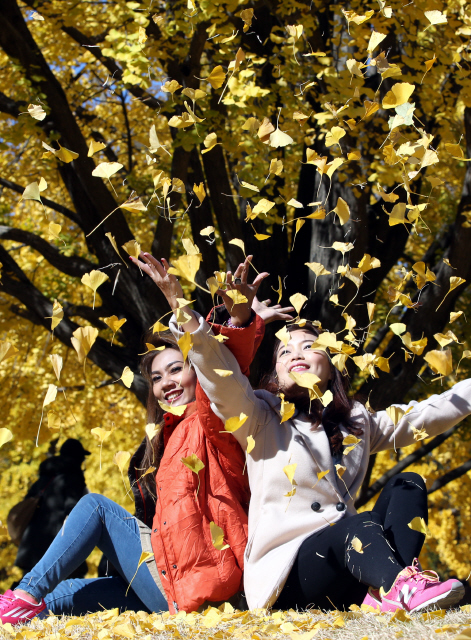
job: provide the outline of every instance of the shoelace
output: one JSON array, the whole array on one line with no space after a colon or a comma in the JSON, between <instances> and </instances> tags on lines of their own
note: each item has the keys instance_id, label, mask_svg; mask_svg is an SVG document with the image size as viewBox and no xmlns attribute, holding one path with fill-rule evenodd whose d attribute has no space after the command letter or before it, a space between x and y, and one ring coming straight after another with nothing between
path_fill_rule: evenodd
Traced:
<instances>
[{"instance_id":1,"label":"shoelace","mask_svg":"<svg viewBox=\"0 0 471 640\"><path fill-rule=\"evenodd\" d=\"M410 578L417 582L422 581L430 583L435 583L439 582L439 578L438 574L434 571L429 570L423 571L419 571L417 559L414 559L413 564L407 568L409 573L409 578Z\"/></svg>"},{"instance_id":2,"label":"shoelace","mask_svg":"<svg viewBox=\"0 0 471 640\"><path fill-rule=\"evenodd\" d=\"M15 600L15 596L8 596L5 594L0 594L0 612L3 612L5 608L6 608Z\"/></svg>"}]
</instances>

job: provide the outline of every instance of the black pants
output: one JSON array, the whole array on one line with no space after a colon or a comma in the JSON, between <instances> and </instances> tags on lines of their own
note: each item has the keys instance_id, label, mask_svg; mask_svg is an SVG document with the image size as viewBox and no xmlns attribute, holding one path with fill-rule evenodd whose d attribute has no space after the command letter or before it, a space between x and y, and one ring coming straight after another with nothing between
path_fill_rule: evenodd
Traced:
<instances>
[{"instance_id":1,"label":"black pants","mask_svg":"<svg viewBox=\"0 0 471 640\"><path fill-rule=\"evenodd\" d=\"M300 549L287 581L274 607L280 609L316 607L321 609L346 608L352 604L361 604L369 586L376 588L382 587L387 591L392 585L398 573L418 556L426 536L409 528L408 524L416 515L428 522L427 493L423 479L418 474L407 472L393 477L385 486L372 511L345 518L306 539ZM362 542L363 553L356 552L352 546L352 540L356 537Z\"/></svg>"}]
</instances>

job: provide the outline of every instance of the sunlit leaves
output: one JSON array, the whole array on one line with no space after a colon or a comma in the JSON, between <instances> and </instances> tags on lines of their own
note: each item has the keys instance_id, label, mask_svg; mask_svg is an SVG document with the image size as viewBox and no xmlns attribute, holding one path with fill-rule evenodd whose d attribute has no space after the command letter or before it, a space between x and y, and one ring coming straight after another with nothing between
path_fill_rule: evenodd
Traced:
<instances>
[{"instance_id":1,"label":"sunlit leaves","mask_svg":"<svg viewBox=\"0 0 471 640\"><path fill-rule=\"evenodd\" d=\"M388 93L384 96L382 103L383 109L388 109L397 107L407 102L414 91L415 87L413 84L407 83L396 83Z\"/></svg>"},{"instance_id":2,"label":"sunlit leaves","mask_svg":"<svg viewBox=\"0 0 471 640\"><path fill-rule=\"evenodd\" d=\"M99 286L110 278L104 273L102 271L92 270L91 272L83 275L81 280L83 284L92 290L94 294L93 301L93 310L95 306L95 300L96 292Z\"/></svg>"}]
</instances>

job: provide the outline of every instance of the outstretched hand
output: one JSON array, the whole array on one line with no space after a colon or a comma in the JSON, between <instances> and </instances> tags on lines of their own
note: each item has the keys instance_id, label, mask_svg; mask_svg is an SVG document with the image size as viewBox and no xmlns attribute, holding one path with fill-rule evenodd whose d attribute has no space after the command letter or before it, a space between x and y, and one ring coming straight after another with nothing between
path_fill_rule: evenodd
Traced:
<instances>
[{"instance_id":1,"label":"outstretched hand","mask_svg":"<svg viewBox=\"0 0 471 640\"><path fill-rule=\"evenodd\" d=\"M184 298L183 290L176 276L168 273L169 265L165 258L162 258L161 262L148 253L141 252L139 256L140 260L130 257L134 264L138 265L140 269L150 277L163 293L169 303L170 307L174 310L179 306L176 298Z\"/></svg>"},{"instance_id":2,"label":"outstretched hand","mask_svg":"<svg viewBox=\"0 0 471 640\"><path fill-rule=\"evenodd\" d=\"M275 321L289 321L293 319L290 313L295 311L294 307L283 307L279 304L268 306L271 304L271 300L260 302L256 296L253 298L252 308L256 314L261 317L266 325Z\"/></svg>"},{"instance_id":3,"label":"outstretched hand","mask_svg":"<svg viewBox=\"0 0 471 640\"><path fill-rule=\"evenodd\" d=\"M234 273L228 271L226 275L226 290L220 289L216 292L222 299L225 306L231 317L231 322L237 326L241 326L247 323L251 316L251 311L252 305L259 287L262 282L269 274L265 272L258 274L252 284L248 284L248 273L253 256L246 256L245 262L239 265ZM246 302L237 303L237 299L227 294L232 291L237 291L246 298Z\"/></svg>"}]
</instances>

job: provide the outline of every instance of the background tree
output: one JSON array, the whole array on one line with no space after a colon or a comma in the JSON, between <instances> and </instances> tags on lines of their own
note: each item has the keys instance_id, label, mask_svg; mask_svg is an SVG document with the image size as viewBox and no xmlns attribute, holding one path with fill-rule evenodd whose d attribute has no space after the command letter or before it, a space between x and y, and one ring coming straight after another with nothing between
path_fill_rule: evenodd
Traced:
<instances>
[{"instance_id":1,"label":"background tree","mask_svg":"<svg viewBox=\"0 0 471 640\"><path fill-rule=\"evenodd\" d=\"M446 359L448 350L458 363L468 336L465 313L471 272L470 189L471 125L468 40L471 33L471 14L467 6L454 1L427 3L328 3L320 0L152 2L85 3L74 0L3 0L0 27L0 110L2 119L0 263L3 337L19 348L19 354L0 365L5 373L4 395L14 441L4 446L6 474L12 474L10 461L43 455L49 434L40 435L41 448L33 453L32 439L47 385L56 381L46 355L63 352L66 364L61 382L79 407L78 426L61 404L64 428L88 437L91 417L103 402L109 409L123 389L110 388L128 365L135 375L131 391L142 403L147 392L137 364L144 332L167 311L163 299L146 278L125 263L133 240L157 257L176 259L187 252L196 254L199 270L186 284L198 310L207 310L212 298L200 289L215 270L233 268L247 252L255 254L254 265L271 273L261 297L306 296L301 316L319 320L330 333L340 369L345 359L355 388L377 409L451 385L458 375ZM437 528L436 562L462 573L462 555L448 552L449 540L468 525L468 512L456 506L456 478L467 488L470 453L465 422L452 433L373 460L359 503L365 505L381 488L390 473L414 464L426 474L436 508L452 508L447 531ZM92 363L85 378L70 349L72 334L87 325L100 332L88 355ZM112 446L132 447L137 407L128 394L126 423L134 426ZM96 295L81 279L96 269L108 276ZM62 306L63 318L50 335L54 299ZM113 339L109 318L126 319ZM41 385L33 384L34 362L41 361ZM422 357L429 351L437 362L434 374ZM262 350L256 373L261 373L268 352ZM27 415L18 409L26 396ZM464 359L458 376L469 372ZM30 477L23 472L17 491ZM448 376L434 382L437 371ZM105 464L111 464L111 446Z\"/></svg>"}]
</instances>

